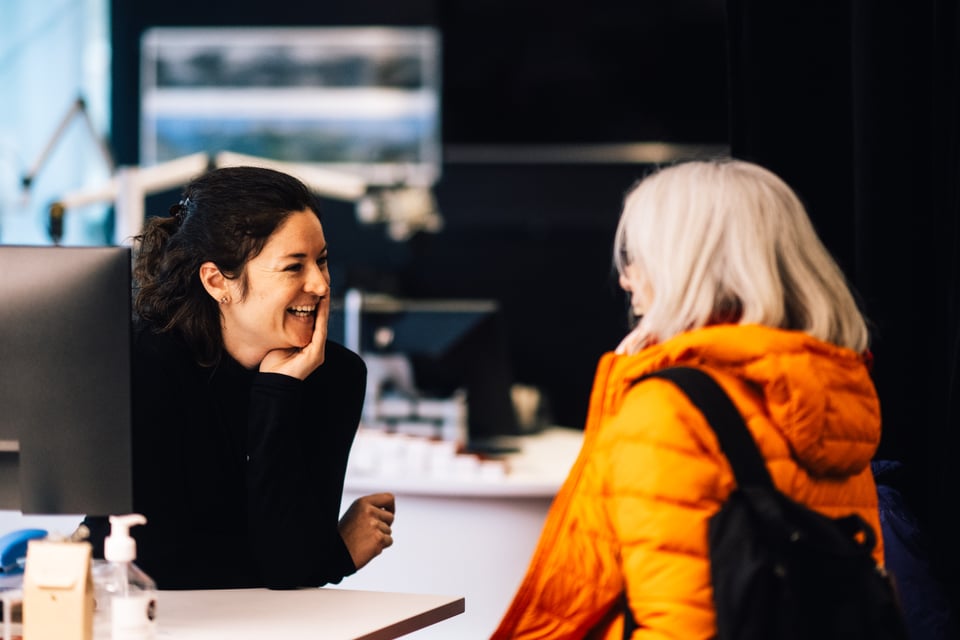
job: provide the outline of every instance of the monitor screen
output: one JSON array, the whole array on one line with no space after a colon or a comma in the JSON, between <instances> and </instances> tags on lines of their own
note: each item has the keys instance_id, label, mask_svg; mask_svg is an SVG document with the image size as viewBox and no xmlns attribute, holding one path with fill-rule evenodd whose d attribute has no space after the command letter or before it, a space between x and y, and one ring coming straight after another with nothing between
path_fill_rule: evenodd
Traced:
<instances>
[{"instance_id":1,"label":"monitor screen","mask_svg":"<svg viewBox=\"0 0 960 640\"><path fill-rule=\"evenodd\" d=\"M349 339L344 301L333 301L328 338L359 350L361 355L403 354L410 361L415 388L423 397L447 398L459 390L466 391L468 447L480 448L499 437L517 435L518 427L511 397L513 378L504 322L498 302L490 300L404 300L383 296L364 295L360 309L359 336Z\"/></svg>"},{"instance_id":2,"label":"monitor screen","mask_svg":"<svg viewBox=\"0 0 960 640\"><path fill-rule=\"evenodd\" d=\"M0 508L19 510L26 514L128 513L132 508L132 487L130 463L130 429L131 255L129 247L0 246Z\"/></svg>"}]
</instances>

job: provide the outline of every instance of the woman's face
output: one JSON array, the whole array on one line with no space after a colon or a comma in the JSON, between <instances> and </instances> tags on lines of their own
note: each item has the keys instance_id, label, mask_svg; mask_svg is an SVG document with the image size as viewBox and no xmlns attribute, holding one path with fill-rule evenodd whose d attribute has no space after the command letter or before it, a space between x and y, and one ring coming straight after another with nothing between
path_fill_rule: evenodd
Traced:
<instances>
[{"instance_id":1,"label":"woman's face","mask_svg":"<svg viewBox=\"0 0 960 640\"><path fill-rule=\"evenodd\" d=\"M320 221L312 211L304 210L290 215L267 240L262 251L245 265L247 293L241 298L240 281L231 281L232 295L229 303L221 305L224 341L227 351L245 365L258 364L270 350L304 347L311 342L320 308L319 321L326 324L330 305L318 303L330 294L330 278L327 261L327 246Z\"/></svg>"},{"instance_id":2,"label":"woman's face","mask_svg":"<svg viewBox=\"0 0 960 640\"><path fill-rule=\"evenodd\" d=\"M629 263L624 266L619 278L619 285L631 296L631 310L636 317L641 317L647 312L653 299L653 292L649 281L641 269L634 263Z\"/></svg>"}]
</instances>

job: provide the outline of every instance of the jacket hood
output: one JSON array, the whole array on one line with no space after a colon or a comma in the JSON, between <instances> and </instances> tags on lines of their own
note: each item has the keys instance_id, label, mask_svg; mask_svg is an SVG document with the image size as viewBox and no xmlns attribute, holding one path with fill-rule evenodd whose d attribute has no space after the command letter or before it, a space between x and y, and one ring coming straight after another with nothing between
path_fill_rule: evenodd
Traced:
<instances>
[{"instance_id":1,"label":"jacket hood","mask_svg":"<svg viewBox=\"0 0 960 640\"><path fill-rule=\"evenodd\" d=\"M761 397L768 418L786 439L797 462L814 476L849 475L863 470L869 463L879 445L881 426L879 402L864 357L851 350L823 342L803 333L753 325L721 325L691 331L632 355L609 356L609 384L605 402L609 411L617 412L626 392L638 377L670 366L683 365L703 367L721 378L725 374L744 380Z\"/></svg>"}]
</instances>

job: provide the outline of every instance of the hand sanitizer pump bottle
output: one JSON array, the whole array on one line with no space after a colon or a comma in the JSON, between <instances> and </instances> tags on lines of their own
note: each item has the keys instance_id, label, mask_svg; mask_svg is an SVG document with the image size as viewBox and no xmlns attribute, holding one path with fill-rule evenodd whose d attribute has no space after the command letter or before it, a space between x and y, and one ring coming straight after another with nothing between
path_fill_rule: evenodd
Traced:
<instances>
[{"instance_id":1,"label":"hand sanitizer pump bottle","mask_svg":"<svg viewBox=\"0 0 960 640\"><path fill-rule=\"evenodd\" d=\"M136 542L129 534L129 527L139 524L146 524L145 516L138 514L110 516L111 532L104 542L104 557L107 565L101 576L103 582L99 590L105 602L98 601L98 611L101 617L101 625L109 631L105 634L101 628L101 636L112 640L154 640L156 636L156 616L157 596L155 582L134 563L136 556Z\"/></svg>"}]
</instances>

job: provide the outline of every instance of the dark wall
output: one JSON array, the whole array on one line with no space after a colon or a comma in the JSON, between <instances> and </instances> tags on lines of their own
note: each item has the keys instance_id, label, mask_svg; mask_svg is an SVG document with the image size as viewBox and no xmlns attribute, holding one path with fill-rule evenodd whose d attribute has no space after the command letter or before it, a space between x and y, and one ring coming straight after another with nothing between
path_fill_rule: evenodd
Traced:
<instances>
[{"instance_id":1,"label":"dark wall","mask_svg":"<svg viewBox=\"0 0 960 640\"><path fill-rule=\"evenodd\" d=\"M826 241L837 254L858 291L872 330L875 379L883 411L884 433L878 457L904 463L898 483L924 524L924 534L910 539L911 546L932 539L931 566L949 587L960 612L960 553L951 524L960 478L955 471L960 432L958 361L960 294L960 5L956 0L922 0L897 6L865 0L772 3L765 0L729 0L732 153L768 165L799 191Z\"/></svg>"},{"instance_id":2,"label":"dark wall","mask_svg":"<svg viewBox=\"0 0 960 640\"><path fill-rule=\"evenodd\" d=\"M633 0L629 2L606 0L590 2L587 10L581 2L438 0L438 22L444 37L446 67L444 77L444 140L449 143L577 143L653 141L690 142L725 142L727 138L723 0Z\"/></svg>"},{"instance_id":3,"label":"dark wall","mask_svg":"<svg viewBox=\"0 0 960 640\"><path fill-rule=\"evenodd\" d=\"M150 26L243 26L434 25L442 32L442 134L445 150L462 151L477 145L498 145L491 162L446 162L435 192L446 225L441 233L420 235L405 243L390 242L381 228L357 225L351 205L325 200L324 223L331 242L334 283L340 292L351 285L413 297L479 297L499 299L505 312L516 379L545 389L557 423L582 426L594 368L601 353L614 347L625 330L625 304L612 275L609 256L623 194L649 166L611 162L523 162L513 153L531 144L579 145L653 141L724 144L727 136L723 4L715 0L637 1L598 0L585 12L579 3L497 0L357 0L323 3L231 1L139 3L113 0L113 143L119 163L137 163L139 37ZM148 211L163 212L175 197L174 193L148 198Z\"/></svg>"}]
</instances>

